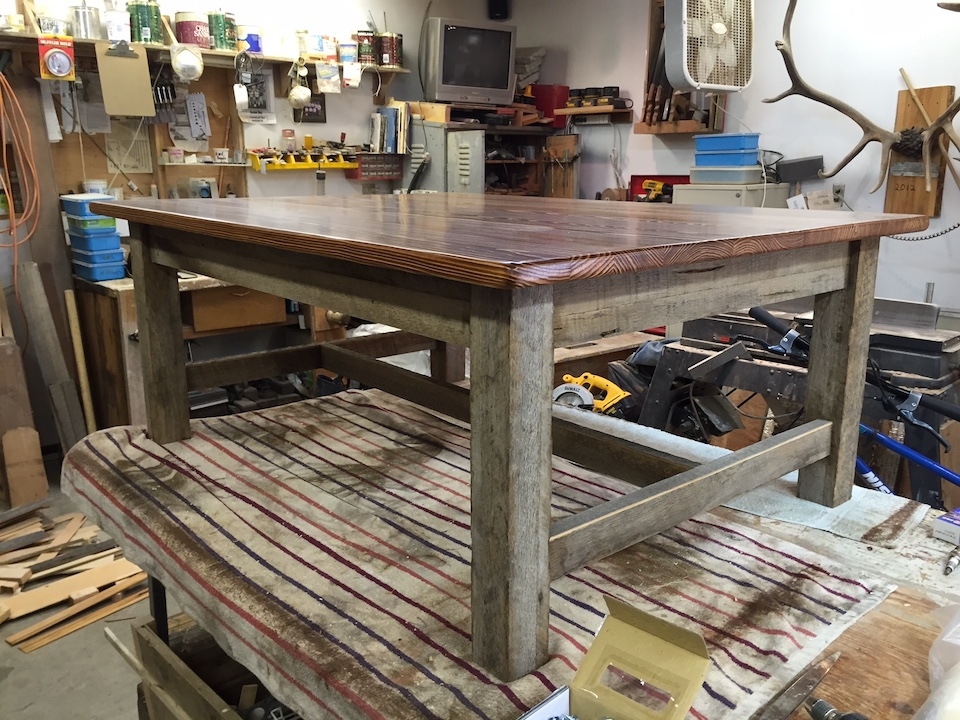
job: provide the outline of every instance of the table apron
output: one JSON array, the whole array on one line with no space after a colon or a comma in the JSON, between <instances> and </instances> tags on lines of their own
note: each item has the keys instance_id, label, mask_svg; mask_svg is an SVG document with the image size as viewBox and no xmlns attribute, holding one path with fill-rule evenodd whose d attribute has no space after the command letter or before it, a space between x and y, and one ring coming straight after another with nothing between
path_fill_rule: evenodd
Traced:
<instances>
[{"instance_id":1,"label":"table apron","mask_svg":"<svg viewBox=\"0 0 960 720\"><path fill-rule=\"evenodd\" d=\"M845 287L852 245L844 243L720 260L563 284L555 286L554 345L559 347L616 334L690 320L723 312L830 292Z\"/></svg>"}]
</instances>

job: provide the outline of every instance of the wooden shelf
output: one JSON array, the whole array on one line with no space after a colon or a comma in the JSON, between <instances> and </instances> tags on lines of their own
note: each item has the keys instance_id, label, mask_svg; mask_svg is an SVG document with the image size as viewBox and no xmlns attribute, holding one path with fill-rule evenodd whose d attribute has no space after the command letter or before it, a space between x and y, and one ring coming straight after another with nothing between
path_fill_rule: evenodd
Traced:
<instances>
[{"instance_id":1,"label":"wooden shelf","mask_svg":"<svg viewBox=\"0 0 960 720\"><path fill-rule=\"evenodd\" d=\"M654 125L649 125L643 122L634 124L634 134L640 134L667 135L681 135L710 134L720 132L719 130L712 130L696 120L683 120L679 121L665 122Z\"/></svg>"},{"instance_id":2,"label":"wooden shelf","mask_svg":"<svg viewBox=\"0 0 960 720\"><path fill-rule=\"evenodd\" d=\"M498 159L497 158L484 160L487 164L502 165L521 165L536 166L543 163L541 159L528 160L522 159L515 159L511 160L507 159Z\"/></svg>"},{"instance_id":3,"label":"wooden shelf","mask_svg":"<svg viewBox=\"0 0 960 720\"><path fill-rule=\"evenodd\" d=\"M623 108L619 109L606 106L589 106L587 107L563 108L555 109L555 115L570 117L574 123L578 117L610 116L610 121L616 123L628 123L633 121L633 108Z\"/></svg>"},{"instance_id":4,"label":"wooden shelf","mask_svg":"<svg viewBox=\"0 0 960 720\"><path fill-rule=\"evenodd\" d=\"M178 163L155 161L156 165L164 167L193 168L222 168L226 167L241 168L250 168L252 163Z\"/></svg>"}]
</instances>

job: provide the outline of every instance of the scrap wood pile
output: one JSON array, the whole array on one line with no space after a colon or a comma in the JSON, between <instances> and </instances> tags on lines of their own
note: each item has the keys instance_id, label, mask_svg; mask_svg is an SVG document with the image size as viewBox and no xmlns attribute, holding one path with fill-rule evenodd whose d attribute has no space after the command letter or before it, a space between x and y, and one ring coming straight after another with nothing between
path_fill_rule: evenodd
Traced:
<instances>
[{"instance_id":1,"label":"scrap wood pile","mask_svg":"<svg viewBox=\"0 0 960 720\"><path fill-rule=\"evenodd\" d=\"M122 552L113 540L100 540L100 528L87 522L83 513L73 513L55 516L49 513L47 500L0 513L0 623L26 616L57 605L66 605L59 612L6 638L6 642L26 652L30 652L138 602L148 596L145 587L146 575L135 565L122 557Z\"/></svg>"}]
</instances>

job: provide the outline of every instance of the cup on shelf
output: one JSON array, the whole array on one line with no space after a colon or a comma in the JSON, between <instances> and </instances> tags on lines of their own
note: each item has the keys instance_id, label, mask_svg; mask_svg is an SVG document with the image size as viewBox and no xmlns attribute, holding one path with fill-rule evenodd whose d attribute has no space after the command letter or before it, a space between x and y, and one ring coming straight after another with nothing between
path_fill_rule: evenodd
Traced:
<instances>
[{"instance_id":1,"label":"cup on shelf","mask_svg":"<svg viewBox=\"0 0 960 720\"><path fill-rule=\"evenodd\" d=\"M85 193L90 193L107 194L108 184L107 180L82 180L82 186Z\"/></svg>"},{"instance_id":2,"label":"cup on shelf","mask_svg":"<svg viewBox=\"0 0 960 720\"><path fill-rule=\"evenodd\" d=\"M232 154L230 148L214 148L214 161L221 164L230 163L232 158Z\"/></svg>"},{"instance_id":3,"label":"cup on shelf","mask_svg":"<svg viewBox=\"0 0 960 720\"><path fill-rule=\"evenodd\" d=\"M166 151L169 157L169 162L172 164L181 164L185 162L185 154L182 148L170 147L166 149Z\"/></svg>"}]
</instances>

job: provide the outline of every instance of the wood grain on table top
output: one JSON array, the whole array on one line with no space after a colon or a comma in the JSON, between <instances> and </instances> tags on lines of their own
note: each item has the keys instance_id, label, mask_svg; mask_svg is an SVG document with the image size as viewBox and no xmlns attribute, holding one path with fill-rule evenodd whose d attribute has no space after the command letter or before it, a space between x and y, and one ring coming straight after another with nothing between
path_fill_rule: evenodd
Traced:
<instances>
[{"instance_id":1,"label":"wood grain on table top","mask_svg":"<svg viewBox=\"0 0 960 720\"><path fill-rule=\"evenodd\" d=\"M555 283L825 244L925 230L929 220L922 216L689 206L458 194L403 196L311 197L276 198L143 200L92 204L92 211L154 226L229 239L492 287L519 287Z\"/></svg>"}]
</instances>

